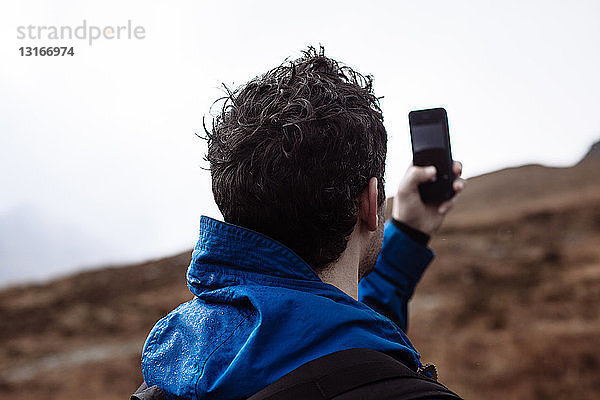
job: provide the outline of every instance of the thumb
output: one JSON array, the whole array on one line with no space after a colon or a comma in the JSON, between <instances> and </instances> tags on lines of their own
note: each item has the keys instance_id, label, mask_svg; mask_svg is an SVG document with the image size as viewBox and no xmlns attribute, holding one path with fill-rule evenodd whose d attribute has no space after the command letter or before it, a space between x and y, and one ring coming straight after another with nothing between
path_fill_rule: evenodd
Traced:
<instances>
[{"instance_id":1,"label":"thumb","mask_svg":"<svg viewBox=\"0 0 600 400\"><path fill-rule=\"evenodd\" d=\"M407 183L411 186L417 186L421 183L427 182L433 178L436 174L436 170L435 166L420 167L418 166L410 166L407 175Z\"/></svg>"}]
</instances>

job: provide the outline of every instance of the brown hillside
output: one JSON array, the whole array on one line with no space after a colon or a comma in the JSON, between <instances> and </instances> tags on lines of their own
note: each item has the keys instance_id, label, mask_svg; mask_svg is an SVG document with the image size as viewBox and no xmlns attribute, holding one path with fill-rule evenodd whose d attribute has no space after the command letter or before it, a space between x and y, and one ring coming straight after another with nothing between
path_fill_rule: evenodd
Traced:
<instances>
[{"instance_id":1,"label":"brown hillside","mask_svg":"<svg viewBox=\"0 0 600 400\"><path fill-rule=\"evenodd\" d=\"M425 359L438 364L442 379L468 399L600 399L600 181L600 158L597 154L598 142L583 161L571 168L551 168L535 165L507 169L469 179L467 189L431 245L437 255L418 288L411 306L410 335Z\"/></svg>"},{"instance_id":2,"label":"brown hillside","mask_svg":"<svg viewBox=\"0 0 600 400\"><path fill-rule=\"evenodd\" d=\"M600 157L590 156L576 166L564 169L530 166L507 169L470 179L458 205L432 243L436 258L425 275L412 301L409 335L422 353L424 361L437 363L442 381L469 399L600 399L600 198ZM139 355L146 335L158 318L191 297L185 282L185 273L190 257L190 251L179 255L137 265L87 272L46 284L11 288L0 292L0 398L15 399L126 399L140 382Z\"/></svg>"}]
</instances>

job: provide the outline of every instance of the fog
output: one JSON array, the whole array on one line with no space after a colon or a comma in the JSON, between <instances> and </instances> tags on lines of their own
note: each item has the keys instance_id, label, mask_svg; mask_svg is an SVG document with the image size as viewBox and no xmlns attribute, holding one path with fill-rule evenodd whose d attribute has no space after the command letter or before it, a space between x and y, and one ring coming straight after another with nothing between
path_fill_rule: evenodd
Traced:
<instances>
[{"instance_id":1,"label":"fog","mask_svg":"<svg viewBox=\"0 0 600 400\"><path fill-rule=\"evenodd\" d=\"M591 1L415 2L319 2L285 3L279 2L107 1L101 2L24 0L0 5L0 171L0 285L52 277L83 268L145 260L191 249L196 240L199 215L221 217L211 195L209 173L202 169L205 144L196 137L213 101L222 95L221 82L234 87L294 56L308 45L324 45L326 54L375 77L375 90L381 101L390 140L387 165L387 194L391 196L411 158L407 115L410 110L442 106L448 111L454 158L464 162L466 177L530 162L564 167L577 162L600 135L600 52L599 3ZM19 38L18 26L79 26L83 21L100 27L126 25L128 21L144 28L144 39L80 40ZM75 56L23 57L18 50L23 46L74 46Z\"/></svg>"}]
</instances>

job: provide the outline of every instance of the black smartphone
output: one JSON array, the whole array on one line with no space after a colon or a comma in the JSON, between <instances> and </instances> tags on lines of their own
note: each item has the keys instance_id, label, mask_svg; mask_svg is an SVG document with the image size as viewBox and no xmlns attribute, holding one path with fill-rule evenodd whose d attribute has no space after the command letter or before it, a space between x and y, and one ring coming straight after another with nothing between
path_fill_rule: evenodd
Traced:
<instances>
[{"instance_id":1,"label":"black smartphone","mask_svg":"<svg viewBox=\"0 0 600 400\"><path fill-rule=\"evenodd\" d=\"M452 167L452 161L447 114L445 108L433 108L435 109L418 110L409 112L409 119L413 156L413 165L420 166L435 166L438 174L430 181L419 185L419 191L422 201L427 204L438 204L453 197L455 193L453 186L455 178Z\"/></svg>"}]
</instances>

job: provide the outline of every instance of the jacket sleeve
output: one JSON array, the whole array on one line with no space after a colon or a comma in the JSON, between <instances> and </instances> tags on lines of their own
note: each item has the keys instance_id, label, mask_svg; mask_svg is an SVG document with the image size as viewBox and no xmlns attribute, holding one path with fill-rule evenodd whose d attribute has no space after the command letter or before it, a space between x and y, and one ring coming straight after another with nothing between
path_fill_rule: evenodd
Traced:
<instances>
[{"instance_id":1,"label":"jacket sleeve","mask_svg":"<svg viewBox=\"0 0 600 400\"><path fill-rule=\"evenodd\" d=\"M434 256L431 250L410 238L390 221L386 221L382 247L373 270L359 282L358 299L376 311L392 320L406 333L407 327L407 305L419 280Z\"/></svg>"}]
</instances>

